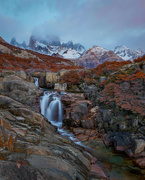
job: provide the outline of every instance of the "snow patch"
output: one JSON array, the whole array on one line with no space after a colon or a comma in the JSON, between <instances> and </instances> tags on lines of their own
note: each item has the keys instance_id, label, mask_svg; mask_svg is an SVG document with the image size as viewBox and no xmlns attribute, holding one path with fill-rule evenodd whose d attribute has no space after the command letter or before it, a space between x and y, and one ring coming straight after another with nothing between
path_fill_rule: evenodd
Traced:
<instances>
[{"instance_id":1,"label":"snow patch","mask_svg":"<svg viewBox=\"0 0 145 180\"><path fill-rule=\"evenodd\" d=\"M70 49L66 51L62 54L65 59L76 59L80 57L82 55L77 51L75 50L70 48Z\"/></svg>"},{"instance_id":2,"label":"snow patch","mask_svg":"<svg viewBox=\"0 0 145 180\"><path fill-rule=\"evenodd\" d=\"M144 55L145 53L145 51L144 53L141 49L135 50L133 50L125 46L118 46L116 47L115 48L114 53L115 53L120 57L125 60L133 60Z\"/></svg>"}]
</instances>

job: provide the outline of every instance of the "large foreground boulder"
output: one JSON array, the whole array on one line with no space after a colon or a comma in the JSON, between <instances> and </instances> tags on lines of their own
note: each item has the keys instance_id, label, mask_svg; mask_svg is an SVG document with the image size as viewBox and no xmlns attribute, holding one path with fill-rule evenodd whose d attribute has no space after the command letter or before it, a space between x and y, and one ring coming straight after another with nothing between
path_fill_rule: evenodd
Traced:
<instances>
[{"instance_id":1,"label":"large foreground boulder","mask_svg":"<svg viewBox=\"0 0 145 180\"><path fill-rule=\"evenodd\" d=\"M17 76L11 75L12 76L7 76L1 79L0 84L0 92L3 96L4 95L11 97L13 99L26 105L33 106L37 102L37 98L44 93L43 92L43 91L38 88L34 83L26 81L23 79Z\"/></svg>"},{"instance_id":2,"label":"large foreground boulder","mask_svg":"<svg viewBox=\"0 0 145 180\"><path fill-rule=\"evenodd\" d=\"M91 179L90 171L92 166L94 162L91 162L92 156L82 148L76 145L69 139L58 134L55 127L53 126L41 115L32 110L31 108L20 103L8 97L0 95L0 146L1 150L0 155L0 159L5 161L0 161L0 178L5 179L42 179L71 180L82 180Z\"/></svg>"}]
</instances>

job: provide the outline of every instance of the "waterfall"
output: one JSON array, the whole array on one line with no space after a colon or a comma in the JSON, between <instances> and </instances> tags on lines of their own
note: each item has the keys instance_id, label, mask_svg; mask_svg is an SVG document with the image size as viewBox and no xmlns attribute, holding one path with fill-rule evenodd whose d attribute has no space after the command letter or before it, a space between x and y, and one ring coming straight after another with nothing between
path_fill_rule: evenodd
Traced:
<instances>
[{"instance_id":1,"label":"waterfall","mask_svg":"<svg viewBox=\"0 0 145 180\"><path fill-rule=\"evenodd\" d=\"M40 101L41 114L45 116L46 118L46 111L48 107L49 103L49 96L52 95L46 92L44 92L44 96L42 98L41 103Z\"/></svg>"},{"instance_id":2,"label":"waterfall","mask_svg":"<svg viewBox=\"0 0 145 180\"><path fill-rule=\"evenodd\" d=\"M63 118L64 118L62 105L61 100L61 96L56 93L58 92L53 92L45 91L40 102L41 114L45 116L48 120L49 121L54 125L58 127L58 132L62 135L67 136L75 143L79 145L84 146L81 142L76 139L72 133L69 133L65 130L63 130L62 125Z\"/></svg>"},{"instance_id":3,"label":"waterfall","mask_svg":"<svg viewBox=\"0 0 145 180\"><path fill-rule=\"evenodd\" d=\"M35 83L35 84L38 88L39 86L38 78L34 77Z\"/></svg>"},{"instance_id":4,"label":"waterfall","mask_svg":"<svg viewBox=\"0 0 145 180\"><path fill-rule=\"evenodd\" d=\"M45 91L41 101L40 104L41 110L41 114L45 116L50 122L58 127L61 127L62 125L63 115L63 111L62 107L61 100L60 96L56 93L49 92Z\"/></svg>"}]
</instances>

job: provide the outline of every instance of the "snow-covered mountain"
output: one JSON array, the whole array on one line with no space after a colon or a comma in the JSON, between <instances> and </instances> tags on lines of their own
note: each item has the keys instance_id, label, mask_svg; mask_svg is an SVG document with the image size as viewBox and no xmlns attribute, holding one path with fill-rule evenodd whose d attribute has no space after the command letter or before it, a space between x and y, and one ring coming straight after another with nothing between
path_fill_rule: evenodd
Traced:
<instances>
[{"instance_id":1,"label":"snow-covered mountain","mask_svg":"<svg viewBox=\"0 0 145 180\"><path fill-rule=\"evenodd\" d=\"M142 57L145 53L145 51L144 53L141 49L135 50L133 50L125 46L116 46L114 52L116 54L120 57L125 60L133 60L139 57Z\"/></svg>"},{"instance_id":2,"label":"snow-covered mountain","mask_svg":"<svg viewBox=\"0 0 145 180\"><path fill-rule=\"evenodd\" d=\"M78 59L81 55L82 54L77 51L71 48L67 50L61 55L66 59Z\"/></svg>"},{"instance_id":3,"label":"snow-covered mountain","mask_svg":"<svg viewBox=\"0 0 145 180\"><path fill-rule=\"evenodd\" d=\"M87 50L80 44L78 43L74 43L71 41L66 42L68 43L61 43L58 37L56 36L46 36L45 40L34 36L31 36L28 45L24 42L21 44L17 42L15 38L12 38L11 42L10 44L14 46L20 47L20 48L32 50L40 53L52 56L59 57L66 59L70 59L83 66L87 68L93 68L97 66L99 64L101 64L106 61L116 61L129 60L133 60L144 55L145 53L141 49L135 50L133 50L125 46L116 46L114 52L103 48L98 46L94 46L91 48Z\"/></svg>"},{"instance_id":4,"label":"snow-covered mountain","mask_svg":"<svg viewBox=\"0 0 145 180\"><path fill-rule=\"evenodd\" d=\"M11 45L19 47L25 49L27 47L25 41L21 44L18 43L15 38L12 38L10 43Z\"/></svg>"},{"instance_id":5,"label":"snow-covered mountain","mask_svg":"<svg viewBox=\"0 0 145 180\"><path fill-rule=\"evenodd\" d=\"M74 45L72 41L68 41L67 43L62 43L63 48L64 47L67 47L69 50L70 48L75 50L79 52L79 53L83 53L85 49L84 46L80 45L82 44L76 43Z\"/></svg>"},{"instance_id":6,"label":"snow-covered mountain","mask_svg":"<svg viewBox=\"0 0 145 180\"><path fill-rule=\"evenodd\" d=\"M78 63L83 66L87 68L94 68L98 66L100 64L104 63L106 61L122 61L123 59L121 58L112 51L108 50L98 46L93 46L93 47L87 50L85 50L81 57L77 60Z\"/></svg>"},{"instance_id":7,"label":"snow-covered mountain","mask_svg":"<svg viewBox=\"0 0 145 180\"><path fill-rule=\"evenodd\" d=\"M62 57L66 59L74 59L79 58L84 51L85 49L81 44L77 43L75 44L71 41L70 41L66 43L63 42L62 44L59 39L60 38L54 37L49 37L47 36L45 40L43 39L37 38L33 36L31 36L29 41L29 45L27 47L24 41L22 44L19 44L14 37L11 41L10 43L11 45L19 47L24 49L28 49L39 52L40 53L48 55Z\"/></svg>"}]
</instances>

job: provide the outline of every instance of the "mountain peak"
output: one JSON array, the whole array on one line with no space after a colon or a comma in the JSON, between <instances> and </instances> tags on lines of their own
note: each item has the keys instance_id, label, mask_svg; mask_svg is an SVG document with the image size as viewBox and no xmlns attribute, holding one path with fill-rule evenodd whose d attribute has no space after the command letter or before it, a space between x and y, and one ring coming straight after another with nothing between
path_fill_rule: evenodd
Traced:
<instances>
[{"instance_id":1,"label":"mountain peak","mask_svg":"<svg viewBox=\"0 0 145 180\"><path fill-rule=\"evenodd\" d=\"M10 44L14 46L17 46L17 42L15 37L14 36L11 40Z\"/></svg>"},{"instance_id":2,"label":"mountain peak","mask_svg":"<svg viewBox=\"0 0 145 180\"><path fill-rule=\"evenodd\" d=\"M87 54L91 54L89 55L93 54L97 56L101 56L106 52L108 52L108 50L104 48L94 45L94 46L86 51L84 51L83 55Z\"/></svg>"},{"instance_id":3,"label":"mountain peak","mask_svg":"<svg viewBox=\"0 0 145 180\"><path fill-rule=\"evenodd\" d=\"M79 52L79 53L83 53L85 49L84 46L80 45L82 44L76 43L74 45L73 41L69 41L66 43L62 43L61 46L66 47L69 49L71 48Z\"/></svg>"},{"instance_id":4,"label":"mountain peak","mask_svg":"<svg viewBox=\"0 0 145 180\"><path fill-rule=\"evenodd\" d=\"M78 63L81 65L82 65L87 68L94 68L106 61L122 61L123 59L118 56L112 51L110 51L104 48L97 46L93 46L93 47L85 51L84 52L80 58L79 59Z\"/></svg>"},{"instance_id":5,"label":"mountain peak","mask_svg":"<svg viewBox=\"0 0 145 180\"><path fill-rule=\"evenodd\" d=\"M145 51L144 53L141 49L135 50L133 50L127 47L122 45L123 46L116 46L114 52L116 54L120 57L125 60L133 60L144 55L145 53Z\"/></svg>"},{"instance_id":6,"label":"mountain peak","mask_svg":"<svg viewBox=\"0 0 145 180\"><path fill-rule=\"evenodd\" d=\"M30 36L29 45L30 49L34 50L35 48L35 44L36 40L34 36L32 36L34 35Z\"/></svg>"}]
</instances>

